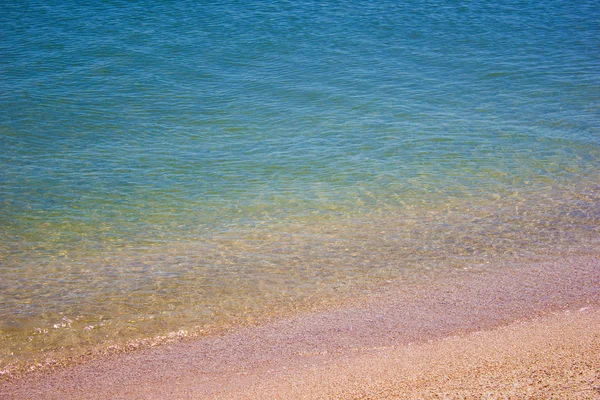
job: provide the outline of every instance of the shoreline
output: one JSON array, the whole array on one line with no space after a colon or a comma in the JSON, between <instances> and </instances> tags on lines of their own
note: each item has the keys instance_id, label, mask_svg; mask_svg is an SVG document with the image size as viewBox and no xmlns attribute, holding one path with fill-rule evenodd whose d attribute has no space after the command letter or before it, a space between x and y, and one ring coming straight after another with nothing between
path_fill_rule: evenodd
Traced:
<instances>
[{"instance_id":1,"label":"shoreline","mask_svg":"<svg viewBox=\"0 0 600 400\"><path fill-rule=\"evenodd\" d=\"M516 322L490 330L472 332L416 344L374 349L355 356L341 358L325 365L286 371L276 371L247 387L215 395L214 399L427 399L535 398L600 399L600 310L597 306L558 312L532 320Z\"/></svg>"},{"instance_id":2,"label":"shoreline","mask_svg":"<svg viewBox=\"0 0 600 400\"><path fill-rule=\"evenodd\" d=\"M395 288L373 294L370 299L336 309L305 314L262 325L242 328L222 335L157 347L127 354L121 354L51 371L29 374L21 378L0 383L0 397L10 399L41 397L49 399L164 398L263 398L267 392L271 398L301 398L306 393L313 393L309 398L386 398L382 388L388 387L389 396L401 396L401 379L392 375L379 386L375 383L383 370L398 369L398 355L419 348L412 360L441 359L431 356L447 343L456 342L461 351L446 357L446 366L438 362L438 375L433 374L430 383L443 371L457 373L451 365L476 346L483 358L462 370L471 371L499 346L505 349L509 344L501 333L507 330L518 339L547 328L555 343L573 343L572 349L563 350L563 358L567 360L581 350L592 347L600 352L600 259L595 254L520 265L488 265L485 270ZM510 353L502 358L504 365L521 365L527 369L526 353ZM548 344L530 339L528 347L539 364L543 364L535 354L547 354ZM600 360L597 356L584 370L600 370ZM509 369L485 384L490 387L501 378L506 379ZM596 373L589 395L596 396L592 389L600 384ZM425 362L420 368L423 372L435 367ZM589 332L587 342L579 340L587 328ZM514 389L527 394L527 385ZM489 339L472 341L473 337ZM561 327L570 327L569 333Z\"/></svg>"}]
</instances>

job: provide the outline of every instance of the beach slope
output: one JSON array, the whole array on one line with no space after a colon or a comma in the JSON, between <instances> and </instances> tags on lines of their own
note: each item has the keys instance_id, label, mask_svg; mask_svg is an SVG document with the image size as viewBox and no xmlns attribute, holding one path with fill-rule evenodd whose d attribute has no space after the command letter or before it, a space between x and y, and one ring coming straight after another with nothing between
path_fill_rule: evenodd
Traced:
<instances>
[{"instance_id":1,"label":"beach slope","mask_svg":"<svg viewBox=\"0 0 600 400\"><path fill-rule=\"evenodd\" d=\"M392 287L340 308L313 312L255 326L245 327L223 334L131 353L115 355L66 368L32 374L0 383L0 398L13 399L291 399L480 398L549 398L598 399L600 393L600 259L589 256L566 257L553 261L490 265L464 273L458 271L431 279Z\"/></svg>"}]
</instances>

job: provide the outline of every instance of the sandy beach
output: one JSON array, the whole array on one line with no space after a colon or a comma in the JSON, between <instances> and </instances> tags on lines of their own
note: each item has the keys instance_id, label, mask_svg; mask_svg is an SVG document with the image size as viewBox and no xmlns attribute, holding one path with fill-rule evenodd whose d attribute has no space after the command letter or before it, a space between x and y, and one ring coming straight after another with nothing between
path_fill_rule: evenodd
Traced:
<instances>
[{"instance_id":1,"label":"sandy beach","mask_svg":"<svg viewBox=\"0 0 600 400\"><path fill-rule=\"evenodd\" d=\"M386 348L376 348L357 356L335 361L328 365L269 376L249 389L242 389L214 396L221 399L501 399L509 398L562 399L600 399L600 308L586 308L575 311L566 311L530 321L511 324L500 328L444 338L421 344Z\"/></svg>"},{"instance_id":2,"label":"sandy beach","mask_svg":"<svg viewBox=\"0 0 600 400\"><path fill-rule=\"evenodd\" d=\"M257 326L241 328L221 335L125 354L110 356L65 368L30 374L20 379L9 380L0 384L0 399L267 399L438 399L523 398L599 399L600 392L600 260L592 255L566 257L559 260L510 265L492 264L467 274L455 273L418 283L399 285L338 309L313 312Z\"/></svg>"}]
</instances>

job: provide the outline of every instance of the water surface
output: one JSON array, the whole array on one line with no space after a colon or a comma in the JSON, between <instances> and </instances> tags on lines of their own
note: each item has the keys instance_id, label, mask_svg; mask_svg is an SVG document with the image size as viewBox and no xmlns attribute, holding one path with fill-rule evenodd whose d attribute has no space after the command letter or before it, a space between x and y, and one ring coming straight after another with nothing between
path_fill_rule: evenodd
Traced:
<instances>
[{"instance_id":1,"label":"water surface","mask_svg":"<svg viewBox=\"0 0 600 400\"><path fill-rule=\"evenodd\" d=\"M5 371L129 343L161 341L343 299L396 280L415 279L431 270L462 269L496 258L533 259L596 251L600 221L600 26L600 5L594 1L559 2L500 1L489 4L442 1L408 2L272 1L253 2L111 2L91 5L73 1L32 1L1 5L0 78L0 367Z\"/></svg>"}]
</instances>

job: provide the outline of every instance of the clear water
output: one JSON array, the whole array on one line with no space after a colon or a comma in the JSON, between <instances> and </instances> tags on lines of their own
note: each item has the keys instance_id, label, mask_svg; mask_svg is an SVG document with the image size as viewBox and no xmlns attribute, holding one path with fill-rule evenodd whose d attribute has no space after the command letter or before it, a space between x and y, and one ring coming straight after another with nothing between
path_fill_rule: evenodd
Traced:
<instances>
[{"instance_id":1,"label":"clear water","mask_svg":"<svg viewBox=\"0 0 600 400\"><path fill-rule=\"evenodd\" d=\"M153 343L344 298L396 279L409 279L432 269L461 268L496 257L549 258L572 251L594 251L600 235L600 4L596 1L500 1L489 3L458 1L333 1L191 2L112 1L88 3L68 1L2 2L0 12L0 370L5 372L114 347Z\"/></svg>"}]
</instances>

